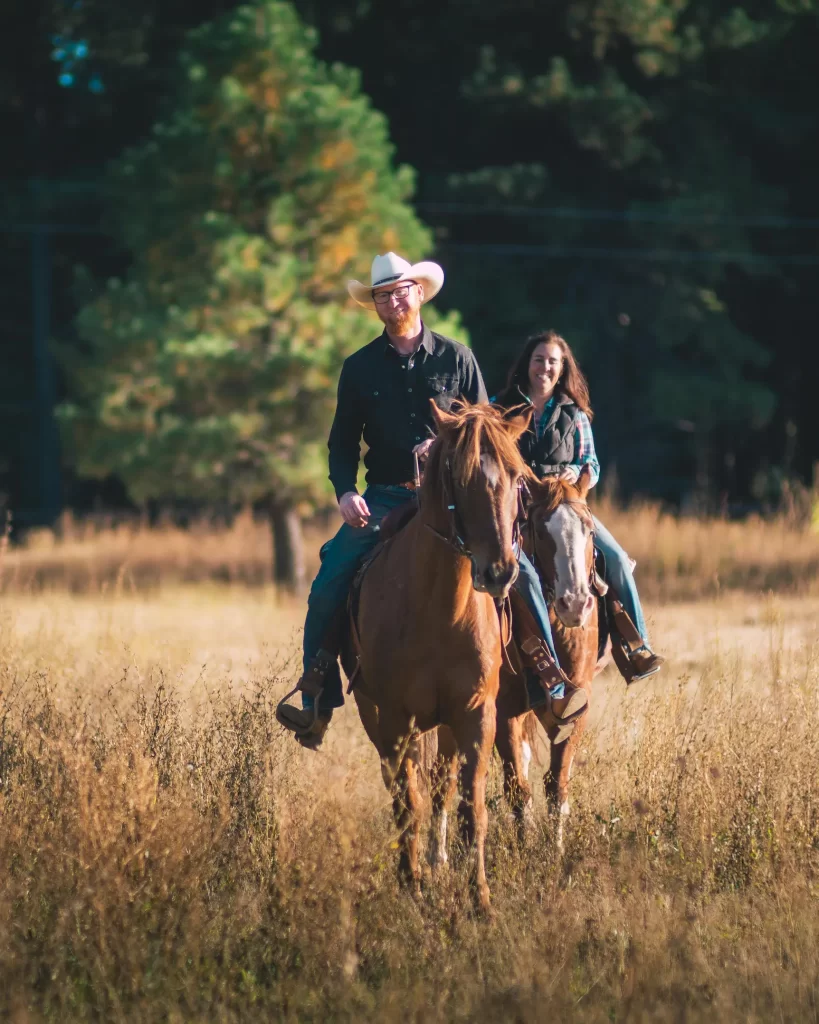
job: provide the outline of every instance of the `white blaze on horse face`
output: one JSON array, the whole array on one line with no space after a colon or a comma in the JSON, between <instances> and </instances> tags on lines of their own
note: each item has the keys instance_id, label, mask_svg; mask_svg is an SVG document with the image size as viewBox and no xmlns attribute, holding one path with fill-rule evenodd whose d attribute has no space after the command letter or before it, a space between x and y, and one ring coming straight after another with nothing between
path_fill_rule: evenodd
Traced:
<instances>
[{"instance_id":1,"label":"white blaze on horse face","mask_svg":"<svg viewBox=\"0 0 819 1024\"><path fill-rule=\"evenodd\" d=\"M530 744L524 739L521 744L521 771L524 779L528 780L528 776L529 768L532 757L532 752Z\"/></svg>"},{"instance_id":2,"label":"white blaze on horse face","mask_svg":"<svg viewBox=\"0 0 819 1024\"><path fill-rule=\"evenodd\" d=\"M588 585L586 565L587 531L580 518L566 505L560 505L546 522L547 529L555 545L555 610L561 620L569 627L575 627L583 624L588 616L590 592Z\"/></svg>"},{"instance_id":3,"label":"white blaze on horse face","mask_svg":"<svg viewBox=\"0 0 819 1024\"><path fill-rule=\"evenodd\" d=\"M484 476L491 487L497 488L500 482L501 478L500 468L495 457L487 453L482 453L480 457L481 468Z\"/></svg>"}]
</instances>

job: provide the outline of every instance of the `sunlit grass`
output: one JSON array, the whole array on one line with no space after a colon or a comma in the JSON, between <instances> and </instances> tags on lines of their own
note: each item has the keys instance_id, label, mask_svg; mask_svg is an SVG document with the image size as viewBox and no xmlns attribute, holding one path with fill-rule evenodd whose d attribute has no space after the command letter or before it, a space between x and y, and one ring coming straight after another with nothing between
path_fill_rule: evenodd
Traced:
<instances>
[{"instance_id":1,"label":"sunlit grass","mask_svg":"<svg viewBox=\"0 0 819 1024\"><path fill-rule=\"evenodd\" d=\"M295 673L301 609L266 587L161 585L142 595L122 589L104 594L7 592L0 601L0 1016L18 1020L546 1020L811 1020L817 1018L819 914L819 811L816 766L819 762L817 600L736 597L649 608L656 640L671 659L667 673L628 691L610 669L598 680L591 727L575 773L565 852L558 854L538 789L538 831L522 851L514 843L495 765L491 781L490 877L495 913L488 921L474 917L466 873L458 863L417 902L396 883L394 837L377 761L350 706L335 718L325 751L309 755L280 733L272 709Z\"/></svg>"}]
</instances>

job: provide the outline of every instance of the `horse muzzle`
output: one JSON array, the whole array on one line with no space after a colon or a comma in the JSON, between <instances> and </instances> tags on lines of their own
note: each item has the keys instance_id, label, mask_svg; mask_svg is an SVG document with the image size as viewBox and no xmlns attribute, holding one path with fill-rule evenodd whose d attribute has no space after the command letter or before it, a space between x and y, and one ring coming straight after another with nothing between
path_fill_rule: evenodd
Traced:
<instances>
[{"instance_id":1,"label":"horse muzzle","mask_svg":"<svg viewBox=\"0 0 819 1024\"><path fill-rule=\"evenodd\" d=\"M563 594L556 598L554 604L555 611L562 624L568 628L576 628L583 627L588 620L594 606L594 597L589 590L585 589L576 593Z\"/></svg>"},{"instance_id":2,"label":"horse muzzle","mask_svg":"<svg viewBox=\"0 0 819 1024\"><path fill-rule=\"evenodd\" d=\"M511 562L499 561L490 564L482 569L473 558L472 563L472 579L475 590L486 593L496 599L502 599L506 597L517 578L519 571L518 563L514 558Z\"/></svg>"}]
</instances>

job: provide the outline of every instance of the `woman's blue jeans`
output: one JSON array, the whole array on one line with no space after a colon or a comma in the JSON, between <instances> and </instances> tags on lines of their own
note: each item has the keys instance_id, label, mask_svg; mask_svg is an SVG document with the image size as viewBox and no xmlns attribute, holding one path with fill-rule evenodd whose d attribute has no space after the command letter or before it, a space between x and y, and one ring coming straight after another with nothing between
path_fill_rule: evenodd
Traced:
<instances>
[{"instance_id":1,"label":"woman's blue jeans","mask_svg":"<svg viewBox=\"0 0 819 1024\"><path fill-rule=\"evenodd\" d=\"M552 633L547 602L543 593L540 577L531 561L523 551L517 551L520 571L514 587L523 598L529 610L533 615L545 641L556 663L559 664Z\"/></svg>"},{"instance_id":2,"label":"woman's blue jeans","mask_svg":"<svg viewBox=\"0 0 819 1024\"><path fill-rule=\"evenodd\" d=\"M643 611L627 553L618 543L608 529L602 524L598 518L594 517L596 536L596 545L605 557L605 579L613 588L644 641L648 644L648 634Z\"/></svg>"}]
</instances>

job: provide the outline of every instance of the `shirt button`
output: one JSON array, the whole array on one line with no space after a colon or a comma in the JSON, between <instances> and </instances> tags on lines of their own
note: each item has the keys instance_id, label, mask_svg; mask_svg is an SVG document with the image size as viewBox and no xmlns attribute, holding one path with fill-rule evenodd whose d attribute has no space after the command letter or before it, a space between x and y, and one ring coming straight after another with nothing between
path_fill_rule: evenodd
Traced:
<instances>
[{"instance_id":1,"label":"shirt button","mask_svg":"<svg viewBox=\"0 0 819 1024\"><path fill-rule=\"evenodd\" d=\"M375 396L378 396L379 392L377 390L373 392L374 397Z\"/></svg>"},{"instance_id":2,"label":"shirt button","mask_svg":"<svg viewBox=\"0 0 819 1024\"><path fill-rule=\"evenodd\" d=\"M408 389L408 392L412 392L412 388L410 386Z\"/></svg>"},{"instance_id":3,"label":"shirt button","mask_svg":"<svg viewBox=\"0 0 819 1024\"><path fill-rule=\"evenodd\" d=\"M415 418L416 413L411 413L410 416L410 418Z\"/></svg>"},{"instance_id":4,"label":"shirt button","mask_svg":"<svg viewBox=\"0 0 819 1024\"><path fill-rule=\"evenodd\" d=\"M416 441L420 441L421 440L420 436L416 436L415 439Z\"/></svg>"}]
</instances>

